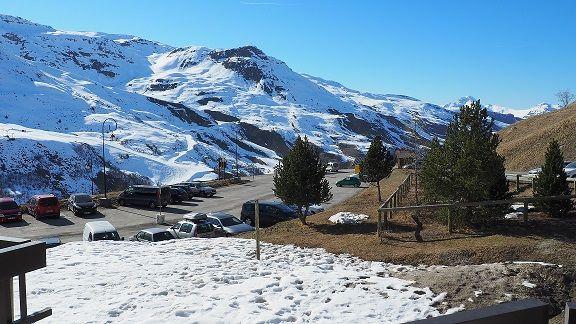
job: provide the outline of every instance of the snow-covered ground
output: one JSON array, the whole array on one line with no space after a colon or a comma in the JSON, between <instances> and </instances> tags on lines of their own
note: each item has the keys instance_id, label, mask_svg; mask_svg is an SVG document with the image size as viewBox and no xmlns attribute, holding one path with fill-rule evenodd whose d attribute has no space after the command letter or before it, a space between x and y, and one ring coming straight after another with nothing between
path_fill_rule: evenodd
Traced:
<instances>
[{"instance_id":1,"label":"snow-covered ground","mask_svg":"<svg viewBox=\"0 0 576 324\"><path fill-rule=\"evenodd\" d=\"M214 322L240 323L267 322L396 323L440 315L434 305L442 301L446 294L435 294L427 287L415 287L412 282L388 276L397 266L376 262L367 262L344 255L333 255L321 249L307 249L290 246L264 244L262 248L262 261L254 260L254 240L217 238L176 240L150 244L135 242L73 242L47 251L48 267L33 272L27 278L30 311L49 306L53 308L53 314L42 323L169 323Z\"/></svg>"},{"instance_id":2,"label":"snow-covered ground","mask_svg":"<svg viewBox=\"0 0 576 324\"><path fill-rule=\"evenodd\" d=\"M358 224L363 223L367 218L368 220L369 216L364 214L356 214L348 212L339 212L329 217L329 220L334 223L341 224Z\"/></svg>"}]
</instances>

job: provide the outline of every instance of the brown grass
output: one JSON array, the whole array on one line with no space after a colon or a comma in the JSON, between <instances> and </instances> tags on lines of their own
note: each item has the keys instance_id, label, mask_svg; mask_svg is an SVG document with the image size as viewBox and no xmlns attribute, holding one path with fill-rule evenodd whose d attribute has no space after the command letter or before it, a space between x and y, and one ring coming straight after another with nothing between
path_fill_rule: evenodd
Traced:
<instances>
[{"instance_id":1,"label":"brown grass","mask_svg":"<svg viewBox=\"0 0 576 324\"><path fill-rule=\"evenodd\" d=\"M516 171L525 171L539 166L543 163L546 150L549 142L554 138L559 141L566 160L576 160L576 117L576 102L566 108L553 112L529 118L518 122L506 128L499 132L502 141L498 149L499 153L506 158L506 169Z\"/></svg>"},{"instance_id":2,"label":"brown grass","mask_svg":"<svg viewBox=\"0 0 576 324\"><path fill-rule=\"evenodd\" d=\"M461 228L454 234L449 234L446 226L440 223L430 215L422 215L424 226L422 233L425 242L421 243L415 241L414 236L415 225L408 213L398 213L394 215L391 224L392 231L386 233L384 243L380 243L376 235L377 205L378 207L376 187L370 187L344 202L324 212L308 218L308 225L302 225L298 220L281 223L261 231L262 241L280 244L292 244L304 247L323 248L332 253L347 253L365 260L381 261L405 264L441 264L445 265L472 264L518 260L542 261L576 266L576 258L573 257L576 222L573 218L566 220L555 220L540 214L531 214L529 223L525 225L518 221L502 223L483 232ZM345 211L369 215L369 219L366 223L355 226L333 224L327 218L339 211ZM395 170L390 178L382 182L383 197L387 197L406 176L401 170ZM409 205L413 197L404 202Z\"/></svg>"}]
</instances>

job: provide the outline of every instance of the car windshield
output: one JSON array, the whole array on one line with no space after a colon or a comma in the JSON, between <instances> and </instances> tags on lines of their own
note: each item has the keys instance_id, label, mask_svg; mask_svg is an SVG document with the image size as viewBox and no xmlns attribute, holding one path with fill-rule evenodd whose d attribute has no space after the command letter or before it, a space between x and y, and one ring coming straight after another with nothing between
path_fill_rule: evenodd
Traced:
<instances>
[{"instance_id":1,"label":"car windshield","mask_svg":"<svg viewBox=\"0 0 576 324\"><path fill-rule=\"evenodd\" d=\"M224 218L220 219L221 224L225 227L233 226L237 225L242 224L242 221L235 217L227 217L229 218Z\"/></svg>"},{"instance_id":2,"label":"car windshield","mask_svg":"<svg viewBox=\"0 0 576 324\"><path fill-rule=\"evenodd\" d=\"M18 205L13 201L6 201L4 202L0 202L0 210L11 210L18 209Z\"/></svg>"},{"instance_id":3,"label":"car windshield","mask_svg":"<svg viewBox=\"0 0 576 324\"><path fill-rule=\"evenodd\" d=\"M105 232L95 233L93 237L94 242L95 241L104 240L114 240L116 241L120 239L119 234L115 231L111 231L113 232Z\"/></svg>"},{"instance_id":4,"label":"car windshield","mask_svg":"<svg viewBox=\"0 0 576 324\"><path fill-rule=\"evenodd\" d=\"M567 168L576 168L576 162L572 162L568 164L564 167Z\"/></svg>"},{"instance_id":5,"label":"car windshield","mask_svg":"<svg viewBox=\"0 0 576 324\"><path fill-rule=\"evenodd\" d=\"M169 240L174 238L170 232L166 231L165 232L161 232L153 234L154 241L156 242L160 241Z\"/></svg>"},{"instance_id":6,"label":"car windshield","mask_svg":"<svg viewBox=\"0 0 576 324\"><path fill-rule=\"evenodd\" d=\"M42 206L46 207L47 206L56 206L58 203L58 199L54 197L50 197L52 198L44 198L39 200L39 205Z\"/></svg>"},{"instance_id":7,"label":"car windshield","mask_svg":"<svg viewBox=\"0 0 576 324\"><path fill-rule=\"evenodd\" d=\"M88 203L92 202L92 198L88 195L77 195L79 196L75 196L74 200L79 203Z\"/></svg>"}]
</instances>

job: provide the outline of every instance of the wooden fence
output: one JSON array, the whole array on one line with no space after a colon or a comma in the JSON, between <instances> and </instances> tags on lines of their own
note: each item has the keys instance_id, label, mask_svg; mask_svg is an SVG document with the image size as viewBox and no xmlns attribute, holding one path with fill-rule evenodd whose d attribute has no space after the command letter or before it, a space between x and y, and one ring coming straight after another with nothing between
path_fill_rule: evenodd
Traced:
<instances>
[{"instance_id":1,"label":"wooden fence","mask_svg":"<svg viewBox=\"0 0 576 324\"><path fill-rule=\"evenodd\" d=\"M415 185L417 192L418 175L415 173L409 173L399 186L383 203L378 210L377 234L379 238L382 238L382 234L383 228L387 223L388 219L392 218L392 212L387 211L384 215L384 222L382 218L382 214L383 208L396 208L402 202L409 192L412 185Z\"/></svg>"}]
</instances>

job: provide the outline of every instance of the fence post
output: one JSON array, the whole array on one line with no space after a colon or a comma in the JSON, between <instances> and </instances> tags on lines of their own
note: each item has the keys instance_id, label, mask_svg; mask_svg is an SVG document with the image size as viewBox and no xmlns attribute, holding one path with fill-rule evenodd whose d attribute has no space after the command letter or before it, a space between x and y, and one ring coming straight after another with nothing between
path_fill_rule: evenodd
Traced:
<instances>
[{"instance_id":1,"label":"fence post","mask_svg":"<svg viewBox=\"0 0 576 324\"><path fill-rule=\"evenodd\" d=\"M378 214L377 231L377 235L381 243L381 239L382 223L382 213L380 209L378 209Z\"/></svg>"},{"instance_id":2,"label":"fence post","mask_svg":"<svg viewBox=\"0 0 576 324\"><path fill-rule=\"evenodd\" d=\"M528 202L525 201L524 203L523 218L523 222L526 223L527 223L528 219Z\"/></svg>"},{"instance_id":3,"label":"fence post","mask_svg":"<svg viewBox=\"0 0 576 324\"><path fill-rule=\"evenodd\" d=\"M260 260L260 235L259 216L259 200L255 200L255 224L256 230L255 228L256 244L256 256L257 260Z\"/></svg>"},{"instance_id":4,"label":"fence post","mask_svg":"<svg viewBox=\"0 0 576 324\"><path fill-rule=\"evenodd\" d=\"M519 192L520 190L520 176L518 173L516 176L516 191Z\"/></svg>"},{"instance_id":5,"label":"fence post","mask_svg":"<svg viewBox=\"0 0 576 324\"><path fill-rule=\"evenodd\" d=\"M576 302L567 302L565 308L564 324L576 324Z\"/></svg>"}]
</instances>

